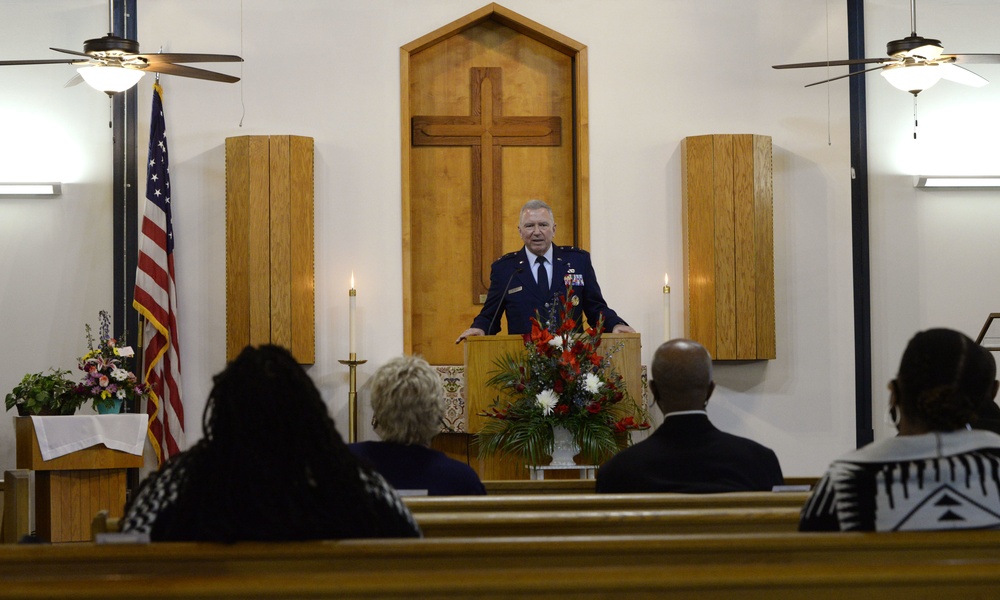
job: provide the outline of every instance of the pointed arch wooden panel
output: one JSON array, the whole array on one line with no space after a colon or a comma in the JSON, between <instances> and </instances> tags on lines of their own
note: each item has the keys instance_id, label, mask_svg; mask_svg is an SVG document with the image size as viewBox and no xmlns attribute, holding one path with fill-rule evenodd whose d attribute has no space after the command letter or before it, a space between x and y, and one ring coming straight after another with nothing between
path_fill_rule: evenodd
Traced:
<instances>
[{"instance_id":1,"label":"pointed arch wooden panel","mask_svg":"<svg viewBox=\"0 0 1000 600\"><path fill-rule=\"evenodd\" d=\"M516 228L520 206L530 198L540 198L553 205L557 227L555 243L589 247L589 192L586 46L494 3L490 4L401 47L401 107L404 351L422 355L435 365L462 365L462 349L453 342L478 313L489 282L490 263L502 254L522 247Z\"/></svg>"}]
</instances>

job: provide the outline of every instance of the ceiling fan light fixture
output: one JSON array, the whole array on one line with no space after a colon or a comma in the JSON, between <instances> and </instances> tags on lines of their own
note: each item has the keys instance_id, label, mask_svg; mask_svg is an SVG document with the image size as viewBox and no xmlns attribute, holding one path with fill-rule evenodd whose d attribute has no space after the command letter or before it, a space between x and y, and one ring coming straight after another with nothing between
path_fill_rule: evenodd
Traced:
<instances>
[{"instance_id":1,"label":"ceiling fan light fixture","mask_svg":"<svg viewBox=\"0 0 1000 600\"><path fill-rule=\"evenodd\" d=\"M136 85L145 73L140 70L109 66L89 65L78 68L78 72L83 78L85 82L93 88L111 95L112 94L124 91Z\"/></svg>"},{"instance_id":2,"label":"ceiling fan light fixture","mask_svg":"<svg viewBox=\"0 0 1000 600\"><path fill-rule=\"evenodd\" d=\"M920 64L888 65L881 70L881 75L894 87L900 90L909 92L915 95L935 85L941 78L941 73L937 64Z\"/></svg>"}]
</instances>

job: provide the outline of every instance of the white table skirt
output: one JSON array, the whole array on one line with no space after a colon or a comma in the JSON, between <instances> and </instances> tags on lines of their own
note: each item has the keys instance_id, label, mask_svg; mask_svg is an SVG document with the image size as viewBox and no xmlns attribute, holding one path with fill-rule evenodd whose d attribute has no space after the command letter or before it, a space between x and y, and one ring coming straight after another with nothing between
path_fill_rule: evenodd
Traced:
<instances>
[{"instance_id":1,"label":"white table skirt","mask_svg":"<svg viewBox=\"0 0 1000 600\"><path fill-rule=\"evenodd\" d=\"M42 458L47 461L80 450L103 443L108 448L142 456L148 417L144 414L116 414L111 415L35 416L31 416Z\"/></svg>"}]
</instances>

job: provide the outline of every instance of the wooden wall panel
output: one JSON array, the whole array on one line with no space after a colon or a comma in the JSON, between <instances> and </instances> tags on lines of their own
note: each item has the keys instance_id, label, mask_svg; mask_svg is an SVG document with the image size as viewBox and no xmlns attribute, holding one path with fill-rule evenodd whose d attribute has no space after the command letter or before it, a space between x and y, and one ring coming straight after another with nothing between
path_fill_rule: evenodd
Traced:
<instances>
[{"instance_id":1,"label":"wooden wall panel","mask_svg":"<svg viewBox=\"0 0 1000 600\"><path fill-rule=\"evenodd\" d=\"M248 266L250 325L248 343L252 345L259 345L270 341L270 288L269 283L270 261L269 251L270 243L269 199L270 191L269 146L267 136L251 136L249 142L248 167L250 175L248 222Z\"/></svg>"},{"instance_id":2,"label":"wooden wall panel","mask_svg":"<svg viewBox=\"0 0 1000 600\"><path fill-rule=\"evenodd\" d=\"M291 223L295 224L295 235L291 236L291 272L293 276L291 283L291 351L301 363L311 364L315 362L314 292L315 288L314 227L314 145L312 137L290 136L290 177Z\"/></svg>"},{"instance_id":3,"label":"wooden wall panel","mask_svg":"<svg viewBox=\"0 0 1000 600\"><path fill-rule=\"evenodd\" d=\"M757 135L754 139L755 174L754 179L754 212L755 216L757 300L756 315L757 337L757 357L763 359L776 359L774 260L773 227L773 192L772 141L770 137Z\"/></svg>"},{"instance_id":4,"label":"wooden wall panel","mask_svg":"<svg viewBox=\"0 0 1000 600\"><path fill-rule=\"evenodd\" d=\"M756 352L757 321L756 317L757 305L755 213L755 193L753 141L754 135L735 135L734 140L734 187L735 259L736 263L735 276L736 308L735 312L736 359L753 359L757 357Z\"/></svg>"},{"instance_id":5,"label":"wooden wall panel","mask_svg":"<svg viewBox=\"0 0 1000 600\"><path fill-rule=\"evenodd\" d=\"M248 245L250 176L249 171L249 137L240 137L226 139L226 238L227 242L226 261L226 296L227 300L226 321L227 357L235 357L249 342L250 316L250 298L248 268L249 256Z\"/></svg>"},{"instance_id":6,"label":"wooden wall panel","mask_svg":"<svg viewBox=\"0 0 1000 600\"><path fill-rule=\"evenodd\" d=\"M290 241L292 236L290 215L289 144L288 136L271 136L269 164L270 176L270 255L269 276L270 298L270 342L287 348L291 348L291 278Z\"/></svg>"},{"instance_id":7,"label":"wooden wall panel","mask_svg":"<svg viewBox=\"0 0 1000 600\"><path fill-rule=\"evenodd\" d=\"M715 217L714 222L716 311L716 352L718 357L736 357L736 309L734 191L734 152L732 135L717 135L712 137L713 155L713 199L715 206Z\"/></svg>"},{"instance_id":8,"label":"wooden wall panel","mask_svg":"<svg viewBox=\"0 0 1000 600\"><path fill-rule=\"evenodd\" d=\"M704 345L716 360L755 360L775 358L772 185L771 141L769 137L756 135L711 135L687 137L682 143L682 203L687 290L685 295L686 335Z\"/></svg>"},{"instance_id":9,"label":"wooden wall panel","mask_svg":"<svg viewBox=\"0 0 1000 600\"><path fill-rule=\"evenodd\" d=\"M311 364L315 359L314 281L314 223L313 202L314 146L312 138L293 136L245 136L226 139L227 157L227 357L230 361L247 345L274 343L288 348L300 363Z\"/></svg>"},{"instance_id":10,"label":"wooden wall panel","mask_svg":"<svg viewBox=\"0 0 1000 600\"><path fill-rule=\"evenodd\" d=\"M699 313L699 319L686 319L685 336L703 344L714 357L716 351L716 323L714 307L716 303L715 278L715 245L714 240L715 218L715 207L713 199L713 184L714 172L712 139L707 136L685 138L682 144L682 204L685 244L687 250L686 267L685 314ZM712 311L698 310L703 306L712 306Z\"/></svg>"}]
</instances>

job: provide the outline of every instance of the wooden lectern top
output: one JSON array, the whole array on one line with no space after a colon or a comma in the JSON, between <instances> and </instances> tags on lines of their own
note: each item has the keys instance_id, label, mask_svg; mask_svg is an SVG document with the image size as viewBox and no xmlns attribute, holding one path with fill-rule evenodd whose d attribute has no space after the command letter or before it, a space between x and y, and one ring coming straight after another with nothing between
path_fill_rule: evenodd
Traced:
<instances>
[{"instance_id":1,"label":"wooden lectern top","mask_svg":"<svg viewBox=\"0 0 1000 600\"><path fill-rule=\"evenodd\" d=\"M46 461L42 458L41 451L31 417L15 417L16 451L16 464L18 469L29 469L39 471L55 471L142 468L145 457L107 448L102 443ZM61 418L75 418L70 415Z\"/></svg>"}]
</instances>

